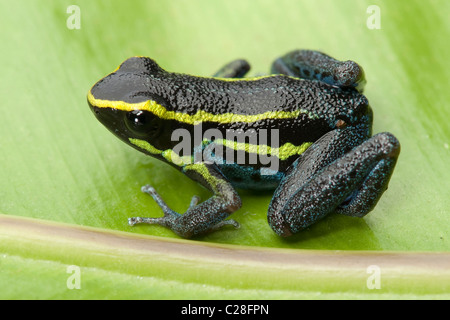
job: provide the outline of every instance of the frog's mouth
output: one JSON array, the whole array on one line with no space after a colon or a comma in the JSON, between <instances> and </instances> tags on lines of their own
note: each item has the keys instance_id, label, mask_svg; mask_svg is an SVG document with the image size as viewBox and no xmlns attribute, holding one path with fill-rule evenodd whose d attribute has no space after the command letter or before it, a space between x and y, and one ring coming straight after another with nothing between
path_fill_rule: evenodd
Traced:
<instances>
[{"instance_id":1,"label":"frog's mouth","mask_svg":"<svg viewBox=\"0 0 450 320\"><path fill-rule=\"evenodd\" d=\"M123 119L125 116L125 111L120 110L112 108L108 108L98 107L91 104L88 99L88 103L92 112L93 112L98 121L102 123L107 129L119 138L129 144L128 139L131 134L125 125Z\"/></svg>"}]
</instances>

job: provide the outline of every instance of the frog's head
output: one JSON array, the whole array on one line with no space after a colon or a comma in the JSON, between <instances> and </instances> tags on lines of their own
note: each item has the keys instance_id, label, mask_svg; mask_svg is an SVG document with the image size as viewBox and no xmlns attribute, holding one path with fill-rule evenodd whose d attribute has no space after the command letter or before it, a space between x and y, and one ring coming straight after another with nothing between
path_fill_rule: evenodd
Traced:
<instances>
[{"instance_id":1,"label":"frog's head","mask_svg":"<svg viewBox=\"0 0 450 320\"><path fill-rule=\"evenodd\" d=\"M134 57L128 59L121 64L119 68L96 83L89 92L87 98L89 106L99 121L113 133L123 141L139 150L148 153L152 153L135 144L136 141L144 141L159 150L167 148L166 144L167 136L163 133L168 131L164 129L168 124L154 112L150 111L165 103L164 99L158 95L149 83L152 77L157 77L159 72L164 72L154 61L148 58L140 57Z\"/></svg>"},{"instance_id":2,"label":"frog's head","mask_svg":"<svg viewBox=\"0 0 450 320\"><path fill-rule=\"evenodd\" d=\"M128 103L136 103L144 101L151 97L157 99L158 97L152 85L158 79L161 74L165 72L154 60L146 57L131 57L123 62L118 68L96 83L90 90L89 95L92 95L95 99L104 101L104 103L114 103L120 101Z\"/></svg>"}]
</instances>

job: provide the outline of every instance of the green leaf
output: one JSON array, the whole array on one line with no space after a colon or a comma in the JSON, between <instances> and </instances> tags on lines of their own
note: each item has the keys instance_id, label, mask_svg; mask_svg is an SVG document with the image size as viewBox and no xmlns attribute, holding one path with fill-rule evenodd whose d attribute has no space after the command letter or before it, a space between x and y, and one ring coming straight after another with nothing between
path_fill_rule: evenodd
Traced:
<instances>
[{"instance_id":1,"label":"green leaf","mask_svg":"<svg viewBox=\"0 0 450 320\"><path fill-rule=\"evenodd\" d=\"M450 287L450 260L448 254L430 253L415 253L409 254L344 251L338 252L323 250L258 249L232 245L213 245L209 243L129 234L117 231L113 232L91 228L41 221L35 219L0 216L1 248L15 253L2 255L0 279L4 285L0 297L28 299L56 298L71 299L144 299L148 298L197 299L240 299L359 298L375 299L414 298L447 298Z\"/></svg>"},{"instance_id":2,"label":"green leaf","mask_svg":"<svg viewBox=\"0 0 450 320\"><path fill-rule=\"evenodd\" d=\"M0 1L1 59L3 63L0 92L3 121L1 126L0 223L0 299L23 298L300 298L425 298L448 297L448 282L450 206L450 149L449 69L446 64L450 53L449 2L444 0L428 2L326 0L312 1L270 0L184 1L45 1L22 0L13 2ZM227 62L243 57L250 61L253 75L268 72L270 64L276 57L296 48L319 49L341 60L353 59L364 67L368 82L365 93L374 111L374 132L388 131L397 136L402 145L402 151L388 190L372 213L362 219L331 215L307 230L289 239L278 238L267 224L266 215L271 193L240 192L244 206L231 216L242 224L240 229L227 228L191 241L181 240L169 230L158 226L127 226L129 216L161 216L162 212L150 197L140 192L140 185L151 184L175 211L185 211L193 194L205 199L211 195L200 186L167 165L145 156L123 144L98 123L87 106L86 95L91 86L131 55L151 56L166 70L209 76ZM68 290L66 267L72 264L81 267L82 290ZM366 286L368 262L381 268L381 289L371 290ZM377 17L367 8L376 4L380 11L380 29L370 29L366 23ZM69 29L78 16L67 8L76 4L80 10L80 29ZM156 248L168 246L174 251L158 252ZM395 262L387 263L386 257L393 258ZM363 264L351 264L360 258Z\"/></svg>"}]
</instances>

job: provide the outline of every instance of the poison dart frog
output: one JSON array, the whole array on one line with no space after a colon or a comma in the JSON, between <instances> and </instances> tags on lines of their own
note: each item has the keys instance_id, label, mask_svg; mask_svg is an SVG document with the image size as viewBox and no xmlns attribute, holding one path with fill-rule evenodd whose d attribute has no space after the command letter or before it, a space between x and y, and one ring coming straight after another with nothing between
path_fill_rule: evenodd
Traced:
<instances>
[{"instance_id":1,"label":"poison dart frog","mask_svg":"<svg viewBox=\"0 0 450 320\"><path fill-rule=\"evenodd\" d=\"M129 225L142 223L163 225L185 239L216 230L226 225L240 226L235 220L226 218L241 207L241 200L236 189L275 190L267 212L268 223L275 233L284 237L295 234L333 212L355 217L363 217L373 209L388 186L400 151L400 143L391 133L383 132L372 136L373 113L366 97L362 94L365 82L364 70L354 61L339 61L321 52L309 50L295 50L273 61L270 76L245 77L251 66L244 60L234 60L210 77L196 76L166 71L148 57L132 57L126 60L114 71L96 83L88 93L88 104L99 121L124 142L144 153L170 164L211 191L213 195L202 203L195 195L186 212L181 214L170 209L152 186L142 186L142 191L151 195L162 209L164 216L155 218L143 217L129 218ZM186 144L188 148L179 149L180 135L172 136L176 132L181 132L193 137ZM249 133L243 141L229 136L230 132Z\"/></svg>"}]
</instances>

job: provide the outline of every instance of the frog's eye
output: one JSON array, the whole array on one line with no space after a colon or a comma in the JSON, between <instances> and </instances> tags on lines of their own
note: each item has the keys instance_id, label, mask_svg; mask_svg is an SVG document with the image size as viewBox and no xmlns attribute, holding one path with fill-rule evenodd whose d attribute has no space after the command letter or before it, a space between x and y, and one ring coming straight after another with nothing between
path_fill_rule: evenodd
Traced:
<instances>
[{"instance_id":1,"label":"frog's eye","mask_svg":"<svg viewBox=\"0 0 450 320\"><path fill-rule=\"evenodd\" d=\"M147 111L138 110L134 110L127 113L125 119L125 123L129 130L137 135L142 136L154 136L159 132L160 128L160 120L158 117Z\"/></svg>"}]
</instances>

